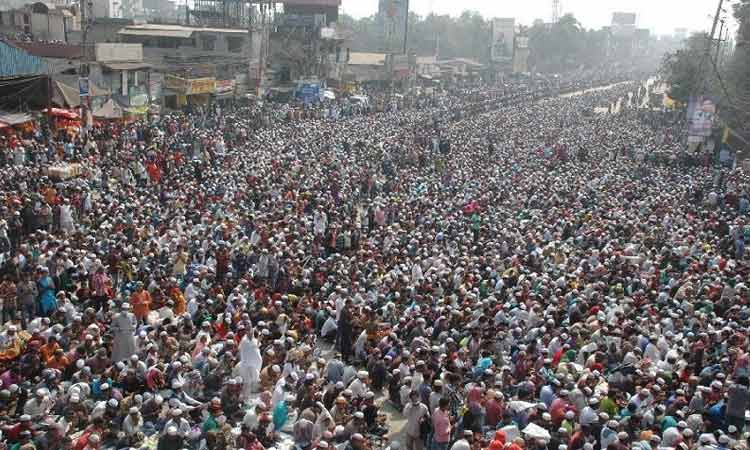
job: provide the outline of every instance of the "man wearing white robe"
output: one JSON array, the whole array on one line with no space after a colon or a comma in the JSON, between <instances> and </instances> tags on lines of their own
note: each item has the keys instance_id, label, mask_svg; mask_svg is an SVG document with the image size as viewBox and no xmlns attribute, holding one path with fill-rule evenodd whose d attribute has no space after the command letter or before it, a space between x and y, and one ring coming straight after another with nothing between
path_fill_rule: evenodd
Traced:
<instances>
[{"instance_id":1,"label":"man wearing white robe","mask_svg":"<svg viewBox=\"0 0 750 450\"><path fill-rule=\"evenodd\" d=\"M238 367L238 371L243 380L243 398L248 402L252 393L257 391L260 380L260 372L262 368L262 359L256 338L250 338L251 334L247 333L242 339L239 346L240 360Z\"/></svg>"},{"instance_id":2,"label":"man wearing white robe","mask_svg":"<svg viewBox=\"0 0 750 450\"><path fill-rule=\"evenodd\" d=\"M112 361L117 362L129 359L132 355L136 353L135 337L135 333L137 326L137 322L135 316L130 311L130 305L124 302L121 306L121 312L114 316L111 323L111 328L113 336Z\"/></svg>"},{"instance_id":3,"label":"man wearing white robe","mask_svg":"<svg viewBox=\"0 0 750 450\"><path fill-rule=\"evenodd\" d=\"M70 205L70 201L66 199L63 204L59 206L60 220L60 227L64 234L71 234L75 232L75 226L72 214L72 209Z\"/></svg>"}]
</instances>

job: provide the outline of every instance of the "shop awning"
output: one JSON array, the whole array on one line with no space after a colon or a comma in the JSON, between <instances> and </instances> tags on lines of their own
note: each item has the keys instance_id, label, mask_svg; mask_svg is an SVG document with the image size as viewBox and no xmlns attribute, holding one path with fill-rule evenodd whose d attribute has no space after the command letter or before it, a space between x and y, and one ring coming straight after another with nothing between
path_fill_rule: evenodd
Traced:
<instances>
[{"instance_id":1,"label":"shop awning","mask_svg":"<svg viewBox=\"0 0 750 450\"><path fill-rule=\"evenodd\" d=\"M176 29L141 29L125 28L117 33L121 35L134 36L161 37L176 38L186 39L191 37L194 31L201 31L198 29L193 30L181 27Z\"/></svg>"},{"instance_id":2,"label":"shop awning","mask_svg":"<svg viewBox=\"0 0 750 450\"><path fill-rule=\"evenodd\" d=\"M110 70L118 71L125 70L139 70L151 68L151 65L146 63L140 62L127 62L125 63L102 63L102 66Z\"/></svg>"},{"instance_id":3,"label":"shop awning","mask_svg":"<svg viewBox=\"0 0 750 450\"><path fill-rule=\"evenodd\" d=\"M52 99L53 103L59 106L67 108L76 108L80 106L80 96L78 90L63 82L54 80L53 95ZM109 91L105 89L100 88L94 83L89 83L90 93L93 97L105 96L109 96Z\"/></svg>"},{"instance_id":4,"label":"shop awning","mask_svg":"<svg viewBox=\"0 0 750 450\"><path fill-rule=\"evenodd\" d=\"M25 123L33 120L32 116L26 113L13 113L0 111L0 122L10 125L16 125Z\"/></svg>"}]
</instances>

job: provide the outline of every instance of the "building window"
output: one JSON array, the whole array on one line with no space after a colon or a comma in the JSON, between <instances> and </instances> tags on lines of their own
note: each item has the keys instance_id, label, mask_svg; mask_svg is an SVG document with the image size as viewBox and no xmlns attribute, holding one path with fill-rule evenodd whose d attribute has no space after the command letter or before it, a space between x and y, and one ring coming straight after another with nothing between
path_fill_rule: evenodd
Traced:
<instances>
[{"instance_id":1,"label":"building window","mask_svg":"<svg viewBox=\"0 0 750 450\"><path fill-rule=\"evenodd\" d=\"M28 14L24 14L23 19L25 25L31 24L30 23L30 18Z\"/></svg>"},{"instance_id":2,"label":"building window","mask_svg":"<svg viewBox=\"0 0 750 450\"><path fill-rule=\"evenodd\" d=\"M214 36L203 36L201 37L202 49L205 51L214 51L215 49L215 45L216 37Z\"/></svg>"},{"instance_id":3,"label":"building window","mask_svg":"<svg viewBox=\"0 0 750 450\"><path fill-rule=\"evenodd\" d=\"M245 41L244 37L227 37L228 51L234 53L240 53L242 50Z\"/></svg>"},{"instance_id":4,"label":"building window","mask_svg":"<svg viewBox=\"0 0 750 450\"><path fill-rule=\"evenodd\" d=\"M178 48L178 40L173 38L165 37L159 37L157 40L157 46L160 48Z\"/></svg>"}]
</instances>

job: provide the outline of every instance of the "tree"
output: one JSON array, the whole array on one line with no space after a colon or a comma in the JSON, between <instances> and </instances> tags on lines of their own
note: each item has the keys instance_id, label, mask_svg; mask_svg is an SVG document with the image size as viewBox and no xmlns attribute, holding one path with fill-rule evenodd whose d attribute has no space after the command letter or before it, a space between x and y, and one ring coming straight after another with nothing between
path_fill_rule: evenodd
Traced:
<instances>
[{"instance_id":1,"label":"tree","mask_svg":"<svg viewBox=\"0 0 750 450\"><path fill-rule=\"evenodd\" d=\"M540 71L557 72L574 69L583 66L595 66L601 64L606 57L607 32L602 30L598 31L586 31L572 14L566 14L557 23L550 25L541 23L537 23L529 29L530 65Z\"/></svg>"},{"instance_id":2,"label":"tree","mask_svg":"<svg viewBox=\"0 0 750 450\"><path fill-rule=\"evenodd\" d=\"M737 44L733 54L726 67L725 85L728 96L724 110L724 117L729 126L741 134L747 141L750 136L750 79L748 75L750 71L750 0L743 0L739 3L734 5L734 15L739 24L736 39ZM746 141L746 148L750 148Z\"/></svg>"},{"instance_id":3,"label":"tree","mask_svg":"<svg viewBox=\"0 0 750 450\"><path fill-rule=\"evenodd\" d=\"M432 55L438 53L441 58L467 57L482 62L489 62L491 39L491 23L478 12L466 10L457 17L432 14L422 17L412 12L409 16L409 30L408 49L420 55ZM601 31L586 31L572 14L567 14L552 26L537 24L527 30L529 38L530 56L529 65L540 71L558 72L585 66L594 66L602 63L606 57L607 32ZM351 47L353 51L370 52L381 52L400 51L403 45L403 25L399 25L389 40L388 24L377 16L368 17L357 20L349 16L343 15L341 22L352 29L355 37Z\"/></svg>"},{"instance_id":4,"label":"tree","mask_svg":"<svg viewBox=\"0 0 750 450\"><path fill-rule=\"evenodd\" d=\"M673 99L686 104L692 96L704 90L704 84L708 82L711 77L706 78L710 73L710 62L707 62L705 56L707 35L703 33L697 33L692 35L687 39L685 47L677 50L664 56L660 70L661 74L669 86L669 96Z\"/></svg>"}]
</instances>

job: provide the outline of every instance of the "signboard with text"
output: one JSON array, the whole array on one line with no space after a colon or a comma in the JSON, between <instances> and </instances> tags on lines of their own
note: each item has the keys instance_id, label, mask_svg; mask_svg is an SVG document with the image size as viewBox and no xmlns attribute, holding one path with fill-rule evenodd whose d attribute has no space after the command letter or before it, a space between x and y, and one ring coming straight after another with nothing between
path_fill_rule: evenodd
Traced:
<instances>
[{"instance_id":1,"label":"signboard with text","mask_svg":"<svg viewBox=\"0 0 750 450\"><path fill-rule=\"evenodd\" d=\"M206 94L214 93L216 88L216 82L215 78L202 78L198 79L193 79L189 80L188 87L187 95Z\"/></svg>"},{"instance_id":2,"label":"signboard with text","mask_svg":"<svg viewBox=\"0 0 750 450\"><path fill-rule=\"evenodd\" d=\"M164 87L180 94L187 95L207 94L214 93L216 88L216 79L212 77L208 78L186 79L170 75L164 76Z\"/></svg>"},{"instance_id":3,"label":"signboard with text","mask_svg":"<svg viewBox=\"0 0 750 450\"><path fill-rule=\"evenodd\" d=\"M84 77L80 77L78 82L79 86L79 96L83 97L91 95L90 94L90 92L89 79Z\"/></svg>"}]
</instances>

